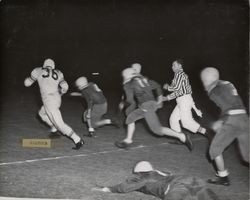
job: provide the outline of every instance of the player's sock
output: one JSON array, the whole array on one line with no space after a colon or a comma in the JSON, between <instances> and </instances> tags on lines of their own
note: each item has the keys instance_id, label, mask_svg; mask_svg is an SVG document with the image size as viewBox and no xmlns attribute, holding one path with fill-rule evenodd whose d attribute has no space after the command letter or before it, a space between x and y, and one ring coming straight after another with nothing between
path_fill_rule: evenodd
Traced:
<instances>
[{"instance_id":1,"label":"player's sock","mask_svg":"<svg viewBox=\"0 0 250 200\"><path fill-rule=\"evenodd\" d=\"M203 135L205 135L207 131L206 130L206 129L200 126L197 132Z\"/></svg>"},{"instance_id":2,"label":"player's sock","mask_svg":"<svg viewBox=\"0 0 250 200\"><path fill-rule=\"evenodd\" d=\"M81 139L77 134L73 132L71 136L71 137L75 144L79 142L80 142Z\"/></svg>"},{"instance_id":3,"label":"player's sock","mask_svg":"<svg viewBox=\"0 0 250 200\"><path fill-rule=\"evenodd\" d=\"M57 132L57 129L55 127L51 127L50 132L53 133Z\"/></svg>"},{"instance_id":4,"label":"player's sock","mask_svg":"<svg viewBox=\"0 0 250 200\"><path fill-rule=\"evenodd\" d=\"M50 131L49 138L54 139L62 137L61 136L61 135L55 127L51 127Z\"/></svg>"},{"instance_id":5,"label":"player's sock","mask_svg":"<svg viewBox=\"0 0 250 200\"><path fill-rule=\"evenodd\" d=\"M95 133L95 129L91 127L89 128L88 129L88 136L91 137L97 137Z\"/></svg>"},{"instance_id":6,"label":"player's sock","mask_svg":"<svg viewBox=\"0 0 250 200\"><path fill-rule=\"evenodd\" d=\"M112 123L110 119L105 119L105 123L107 124L111 124Z\"/></svg>"}]
</instances>

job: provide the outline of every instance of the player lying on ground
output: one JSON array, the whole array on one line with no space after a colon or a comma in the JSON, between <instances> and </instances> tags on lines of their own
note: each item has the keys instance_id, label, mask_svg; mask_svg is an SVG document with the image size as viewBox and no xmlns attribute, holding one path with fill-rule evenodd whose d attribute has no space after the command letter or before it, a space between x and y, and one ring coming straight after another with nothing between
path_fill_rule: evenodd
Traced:
<instances>
[{"instance_id":1,"label":"player lying on ground","mask_svg":"<svg viewBox=\"0 0 250 200\"><path fill-rule=\"evenodd\" d=\"M136 191L155 196L163 200L217 200L219 199L215 193L210 189L208 188L203 180L199 178L185 175L176 175L169 172L165 172L159 171L154 169L150 163L146 161L139 161L135 166L133 170L133 175L121 183L113 186L107 187L98 187L92 188L92 191L96 191L118 193L127 193L131 192Z\"/></svg>"},{"instance_id":2,"label":"player lying on ground","mask_svg":"<svg viewBox=\"0 0 250 200\"><path fill-rule=\"evenodd\" d=\"M51 59L46 59L44 62L43 67L36 68L32 71L30 77L25 78L24 85L29 88L33 83L37 81L40 89L40 92L43 104L38 114L45 123L49 125L53 134L58 131L70 138L75 143L75 147L73 149L79 150L84 143L84 142L74 131L74 130L63 121L61 113L59 109L61 105L61 96L66 93L69 87L67 83L64 79L63 73L57 69L55 69L55 62Z\"/></svg>"},{"instance_id":3,"label":"player lying on ground","mask_svg":"<svg viewBox=\"0 0 250 200\"><path fill-rule=\"evenodd\" d=\"M202 117L202 115L201 111L197 109L193 100L192 95L192 90L191 85L190 85L188 76L183 70L183 61L181 60L177 60L172 63L172 69L175 74L173 79L171 85L165 84L163 88L171 92L172 93L163 98L164 101L169 101L175 99L177 104L172 113L171 114L169 121L170 125L170 128L176 131L177 132L181 132L181 127L180 122L181 122L184 128L194 133L199 133L203 135L208 134L208 131L195 121L192 115L192 109L194 109L195 110L197 115L201 117ZM206 135L209 137L211 136Z\"/></svg>"},{"instance_id":4,"label":"player lying on ground","mask_svg":"<svg viewBox=\"0 0 250 200\"><path fill-rule=\"evenodd\" d=\"M118 124L113 121L115 120L107 119L103 119L104 114L106 114L108 105L107 106L107 101L102 91L96 84L92 82L88 82L87 78L85 77L79 77L75 82L76 87L77 87L80 92L73 92L69 95L74 96L83 96L87 103L87 108L85 112L83 114L83 118L84 122L87 122L89 134L89 136L94 136L95 127L96 128L106 125L113 125L117 127L118 127Z\"/></svg>"},{"instance_id":5,"label":"player lying on ground","mask_svg":"<svg viewBox=\"0 0 250 200\"><path fill-rule=\"evenodd\" d=\"M201 79L205 89L207 92L209 97L221 110L221 116L219 120L214 123L213 128L216 133L214 138L211 143L209 150L209 154L211 158L215 163L217 172L217 178L213 179L209 179L208 182L214 184L218 184L227 186L231 184L228 177L229 173L225 167L222 153L235 139L237 140L242 157L245 161L249 163L249 121L247 113L243 104L242 100L233 84L228 81L224 81L219 79L219 71L215 68L209 67L202 70L201 75Z\"/></svg>"},{"instance_id":6,"label":"player lying on ground","mask_svg":"<svg viewBox=\"0 0 250 200\"><path fill-rule=\"evenodd\" d=\"M160 104L162 104L161 98L162 96L162 91L160 85L153 80L149 80L136 72L133 68L128 68L122 71L124 89L126 96L126 102L128 105L125 112L126 112L127 135L127 136L123 141L117 142L116 141L115 145L120 148L126 148L133 143L133 137L135 129L135 122L139 120L144 118L152 132L157 135L162 136L168 136L173 137L178 139L185 144L186 144L189 149L192 150L192 143L189 137L182 133L178 133L166 127L163 127L160 123L158 117L155 112L159 107ZM153 90L157 90L156 91L158 98L158 102L156 102L153 94Z\"/></svg>"}]
</instances>

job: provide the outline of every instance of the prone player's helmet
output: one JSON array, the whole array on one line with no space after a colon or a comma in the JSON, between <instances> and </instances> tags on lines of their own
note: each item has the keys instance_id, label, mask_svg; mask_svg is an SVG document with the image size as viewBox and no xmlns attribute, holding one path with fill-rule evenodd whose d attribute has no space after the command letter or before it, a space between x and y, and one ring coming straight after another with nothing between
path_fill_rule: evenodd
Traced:
<instances>
[{"instance_id":1,"label":"prone player's helmet","mask_svg":"<svg viewBox=\"0 0 250 200\"><path fill-rule=\"evenodd\" d=\"M141 70L141 65L139 63L135 63L131 65L131 68L134 69L136 73L140 74Z\"/></svg>"},{"instance_id":2,"label":"prone player's helmet","mask_svg":"<svg viewBox=\"0 0 250 200\"><path fill-rule=\"evenodd\" d=\"M218 80L219 80L219 72L216 68L210 67L208 67L202 70L200 75L203 85L206 91L207 90L208 90L212 84Z\"/></svg>"},{"instance_id":3,"label":"prone player's helmet","mask_svg":"<svg viewBox=\"0 0 250 200\"><path fill-rule=\"evenodd\" d=\"M82 89L86 87L88 85L88 81L86 77L80 77L75 81L75 85L76 85L78 89Z\"/></svg>"},{"instance_id":4,"label":"prone player's helmet","mask_svg":"<svg viewBox=\"0 0 250 200\"><path fill-rule=\"evenodd\" d=\"M123 84L131 80L133 77L137 76L137 74L135 70L131 68L127 68L123 70L122 73L123 80Z\"/></svg>"},{"instance_id":5,"label":"prone player's helmet","mask_svg":"<svg viewBox=\"0 0 250 200\"><path fill-rule=\"evenodd\" d=\"M139 162L135 165L133 172L135 173L140 172L145 172L154 171L153 167L150 162L146 161L141 161Z\"/></svg>"},{"instance_id":6,"label":"prone player's helmet","mask_svg":"<svg viewBox=\"0 0 250 200\"><path fill-rule=\"evenodd\" d=\"M55 69L55 62L51 59L49 58L45 60L43 66L44 67L52 67L50 68Z\"/></svg>"}]
</instances>

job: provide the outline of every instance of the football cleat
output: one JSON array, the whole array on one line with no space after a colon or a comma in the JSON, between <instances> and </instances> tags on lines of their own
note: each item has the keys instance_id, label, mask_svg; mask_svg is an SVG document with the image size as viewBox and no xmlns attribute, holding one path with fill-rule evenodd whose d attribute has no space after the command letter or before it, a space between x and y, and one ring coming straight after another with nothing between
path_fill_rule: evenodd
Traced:
<instances>
[{"instance_id":1,"label":"football cleat","mask_svg":"<svg viewBox=\"0 0 250 200\"><path fill-rule=\"evenodd\" d=\"M219 185L228 186L230 185L230 182L228 176L222 177L218 177L220 176L217 177L213 179L209 179L208 178L207 183Z\"/></svg>"},{"instance_id":2,"label":"football cleat","mask_svg":"<svg viewBox=\"0 0 250 200\"><path fill-rule=\"evenodd\" d=\"M90 137L96 137L98 136L94 133L96 132L89 132L87 136Z\"/></svg>"},{"instance_id":3,"label":"football cleat","mask_svg":"<svg viewBox=\"0 0 250 200\"><path fill-rule=\"evenodd\" d=\"M83 146L84 142L84 140L82 139L77 143L74 145L76 146L71 149L78 150Z\"/></svg>"},{"instance_id":4,"label":"football cleat","mask_svg":"<svg viewBox=\"0 0 250 200\"><path fill-rule=\"evenodd\" d=\"M131 144L124 142L126 141L123 141L119 142L121 141L116 141L115 144L115 146L119 148L126 149L130 146L131 146Z\"/></svg>"}]
</instances>

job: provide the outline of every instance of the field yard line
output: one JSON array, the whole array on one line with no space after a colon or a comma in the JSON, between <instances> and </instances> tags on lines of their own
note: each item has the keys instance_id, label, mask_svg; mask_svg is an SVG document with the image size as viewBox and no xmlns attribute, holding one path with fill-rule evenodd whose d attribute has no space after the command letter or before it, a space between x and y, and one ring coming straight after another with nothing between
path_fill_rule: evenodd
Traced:
<instances>
[{"instance_id":1,"label":"field yard line","mask_svg":"<svg viewBox=\"0 0 250 200\"><path fill-rule=\"evenodd\" d=\"M78 200L76 199L54 199L40 198L25 198L11 197L0 197L0 200Z\"/></svg>"},{"instance_id":2,"label":"field yard line","mask_svg":"<svg viewBox=\"0 0 250 200\"><path fill-rule=\"evenodd\" d=\"M0 163L0 166L9 165L22 164L26 163L30 163L42 161L56 160L61 159L67 158L80 157L84 157L94 155L103 154L114 153L112 152L126 151L126 150L116 148L118 149L112 150L103 151L99 152L95 152L87 154L70 155L66 156L60 156L44 158L35 159L19 161L9 162ZM162 143L155 145L149 145L147 146L141 145L134 147L129 148L129 150L152 147L164 145L168 145L171 143L165 142L167 143ZM196 138L195 141L203 139L204 138Z\"/></svg>"}]
</instances>

